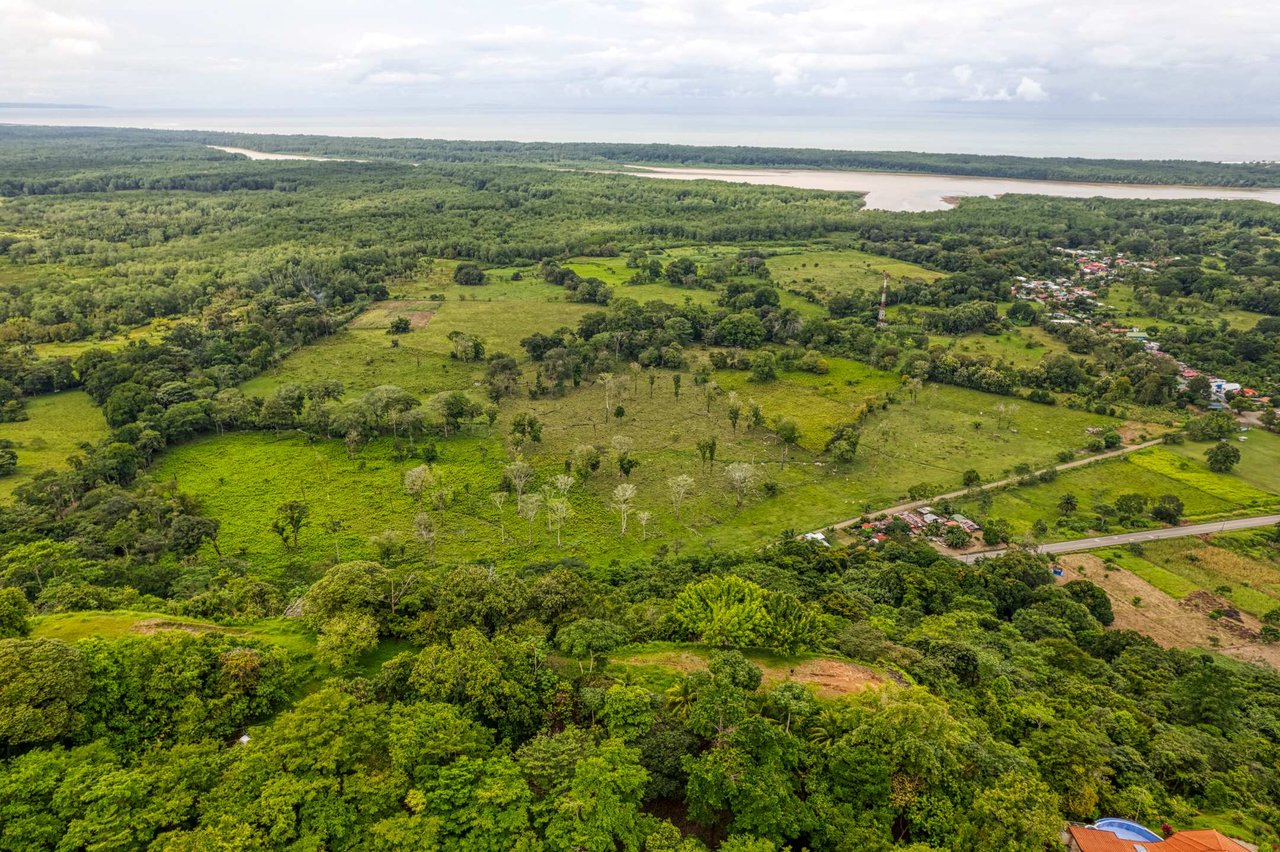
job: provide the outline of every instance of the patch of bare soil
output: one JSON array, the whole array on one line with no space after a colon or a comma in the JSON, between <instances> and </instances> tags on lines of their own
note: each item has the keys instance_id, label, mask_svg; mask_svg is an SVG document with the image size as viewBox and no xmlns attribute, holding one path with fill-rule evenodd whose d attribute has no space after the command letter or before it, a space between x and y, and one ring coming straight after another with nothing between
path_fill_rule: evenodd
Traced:
<instances>
[{"instance_id":1,"label":"patch of bare soil","mask_svg":"<svg viewBox=\"0 0 1280 852\"><path fill-rule=\"evenodd\" d=\"M205 625L175 622L162 619L145 619L136 623L130 628L130 632L142 635L153 635L159 632L169 630L183 631L195 634L202 634L212 632L219 632L219 628L211 625Z\"/></svg>"},{"instance_id":2,"label":"patch of bare soil","mask_svg":"<svg viewBox=\"0 0 1280 852\"><path fill-rule=\"evenodd\" d=\"M1260 622L1252 616L1238 610L1228 601L1205 591L1198 591L1178 600L1124 569L1106 570L1101 559L1089 554L1069 554L1060 559L1064 575L1059 582L1086 578L1105 590L1110 597L1115 617L1112 629L1129 629L1147 635L1163 647L1183 648L1196 647L1215 650L1238 659L1280 669L1280 646L1265 644L1259 641ZM1221 614L1218 619L1209 617L1215 611Z\"/></svg>"},{"instance_id":3,"label":"patch of bare soil","mask_svg":"<svg viewBox=\"0 0 1280 852\"><path fill-rule=\"evenodd\" d=\"M761 669L763 685L772 686L785 681L793 681L813 687L818 697L831 698L857 693L869 688L883 686L885 677L872 669L849 662L827 658L817 658L796 663L792 665L755 660L751 661ZM640 655L619 661L625 664L646 665L658 665L685 673L708 669L708 660L693 651L672 651Z\"/></svg>"}]
</instances>

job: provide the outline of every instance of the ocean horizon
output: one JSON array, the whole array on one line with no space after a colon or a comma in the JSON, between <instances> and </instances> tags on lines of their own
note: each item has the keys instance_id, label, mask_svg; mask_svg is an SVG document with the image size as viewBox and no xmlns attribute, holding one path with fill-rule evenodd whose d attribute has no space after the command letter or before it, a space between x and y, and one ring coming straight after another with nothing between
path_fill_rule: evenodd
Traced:
<instances>
[{"instance_id":1,"label":"ocean horizon","mask_svg":"<svg viewBox=\"0 0 1280 852\"><path fill-rule=\"evenodd\" d=\"M0 107L0 124L114 127L393 138L422 138L564 142L618 142L911 151L934 153L1133 159L1188 159L1226 162L1280 161L1280 125L1241 123L1194 126L1174 122L1067 119L1035 119L944 114L862 115L792 115L652 113L600 110L556 111L486 107L441 110L431 109L117 109L106 107Z\"/></svg>"}]
</instances>

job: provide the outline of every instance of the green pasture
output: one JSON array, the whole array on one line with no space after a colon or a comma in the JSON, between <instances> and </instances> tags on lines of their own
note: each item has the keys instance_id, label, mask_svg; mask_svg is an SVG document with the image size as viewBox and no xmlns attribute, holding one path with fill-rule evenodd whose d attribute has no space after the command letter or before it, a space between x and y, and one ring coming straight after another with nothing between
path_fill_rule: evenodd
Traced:
<instances>
[{"instance_id":1,"label":"green pasture","mask_svg":"<svg viewBox=\"0 0 1280 852\"><path fill-rule=\"evenodd\" d=\"M838 426L856 421L868 403L877 401L900 385L900 377L847 359L833 357L828 359L830 371L823 375L799 371L783 372L777 381L762 383L751 382L749 373L736 371L720 371L715 374L715 381L724 390L737 392L744 403L749 399L755 399L767 413L784 414L796 420L802 426L801 446L820 453Z\"/></svg>"},{"instance_id":2,"label":"green pasture","mask_svg":"<svg viewBox=\"0 0 1280 852\"><path fill-rule=\"evenodd\" d=\"M930 281L942 278L944 274L910 263L851 249L830 249L784 251L766 261L774 281L783 287L802 289L816 288L836 293L880 289L885 271L889 273L892 286L900 283L902 278L916 278Z\"/></svg>"},{"instance_id":3,"label":"green pasture","mask_svg":"<svg viewBox=\"0 0 1280 852\"><path fill-rule=\"evenodd\" d=\"M1275 494L1280 494L1280 435L1252 428L1249 432L1237 434L1231 441L1240 450L1241 459L1232 474L1257 489ZM1203 465L1206 451L1211 447L1211 443L1189 441L1184 444L1168 447L1175 453L1193 465Z\"/></svg>"},{"instance_id":4,"label":"green pasture","mask_svg":"<svg viewBox=\"0 0 1280 852\"><path fill-rule=\"evenodd\" d=\"M263 619L245 625L225 626L209 621L159 613L114 610L69 612L38 616L32 619L32 635L37 638L46 638L72 642L87 638L116 639L131 635L141 635L158 630L185 630L195 633L212 632L225 633L283 647L296 654L309 655L314 651L314 636L301 621L282 618Z\"/></svg>"},{"instance_id":5,"label":"green pasture","mask_svg":"<svg viewBox=\"0 0 1280 852\"><path fill-rule=\"evenodd\" d=\"M916 400L904 399L868 417L857 459L839 466L811 451L825 442L826 429L893 386L892 378L851 362L837 362L829 375L791 374L763 385L745 384L745 373L716 373L722 392L711 399L685 373L682 394L675 398L671 372L659 371L652 395L645 374L621 376L612 384L607 407L603 382L587 383L559 398L505 400L496 427L475 426L466 434L441 441L432 490L448 494L438 508L428 508L438 531L433 555L442 562L481 561L516 565L571 556L600 566L664 548L754 547L786 531L818 528L900 500L911 486L927 482L937 491L959 487L962 471L974 465L988 478L1000 476L1016 463L1048 464L1059 450L1084 445L1088 427L1115 422L1106 417L1025 404L998 428L992 411L1004 398L951 387L927 386ZM391 531L410 551L429 559L430 547L413 539L413 519L422 510L402 489L403 473L418 462L394 460L389 440L374 441L353 461L340 441L307 442L298 434L239 433L200 439L167 452L149 473L157 482L174 480L182 491L199 495L205 512L220 520L222 549L263 566L332 559L376 558L375 537ZM571 507L558 547L544 512L531 525L517 517L513 499L499 512L488 496L498 489L511 454L509 423L520 412L532 413L543 423L542 440L519 450L538 473L531 489L547 487L579 444L597 445L605 456L599 472L574 483L567 496ZM781 443L768 429L732 428L726 415L723 389L739 385L742 399L758 398L768 422L781 413L797 419L802 440L784 465ZM613 448L615 435L631 442L630 455L640 463L628 480L638 489L625 538L610 494L621 481ZM294 553L269 529L278 505L295 499L308 503L311 512ZM734 461L754 464L757 477L740 509L727 481L725 467ZM668 480L682 473L694 477L695 486L678 515L669 498ZM702 464L695 445L709 436L718 441L715 465ZM641 510L652 516L646 529L638 521Z\"/></svg>"},{"instance_id":6,"label":"green pasture","mask_svg":"<svg viewBox=\"0 0 1280 852\"><path fill-rule=\"evenodd\" d=\"M991 507L983 511L977 499L960 500L962 511L1010 521L1015 536L1028 534L1036 520L1043 519L1051 527L1047 539L1080 538L1080 533L1054 528L1060 516L1057 505L1064 494L1074 494L1079 504L1077 515L1091 518L1094 506L1102 503L1113 504L1118 496L1134 493L1146 495L1152 503L1165 493L1177 496L1185 506L1185 520L1194 521L1270 512L1280 506L1280 496L1262 489L1243 474L1244 462L1232 473L1220 474L1210 471L1203 459L1203 445L1188 444L1183 446L1163 445L1062 473L1053 482L1007 488L993 494ZM1160 525L1147 515L1126 528L1147 528ZM1261 455L1271 450L1259 441L1251 455ZM1186 448L1201 446L1199 457L1187 457Z\"/></svg>"},{"instance_id":7,"label":"green pasture","mask_svg":"<svg viewBox=\"0 0 1280 852\"><path fill-rule=\"evenodd\" d=\"M78 451L81 443L97 441L106 436L107 426L101 411L86 393L79 391L64 391L26 399L25 410L29 418L24 421L0 424L0 438L12 441L17 445L18 467L14 473L0 479L0 498L9 498L16 487L44 469L65 469L67 457Z\"/></svg>"},{"instance_id":8,"label":"green pasture","mask_svg":"<svg viewBox=\"0 0 1280 852\"><path fill-rule=\"evenodd\" d=\"M951 336L930 336L930 346L942 346L960 355L989 358L993 364L1005 363L1017 368L1024 369L1034 367L1046 356L1067 353L1066 344L1039 327L1023 327L997 335L975 334L955 337Z\"/></svg>"}]
</instances>

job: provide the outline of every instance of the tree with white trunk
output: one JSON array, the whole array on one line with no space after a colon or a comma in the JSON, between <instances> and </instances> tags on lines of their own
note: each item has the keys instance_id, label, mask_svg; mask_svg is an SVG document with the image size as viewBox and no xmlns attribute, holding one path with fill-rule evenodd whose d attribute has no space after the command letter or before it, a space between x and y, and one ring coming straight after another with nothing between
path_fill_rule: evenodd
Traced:
<instances>
[{"instance_id":1,"label":"tree with white trunk","mask_svg":"<svg viewBox=\"0 0 1280 852\"><path fill-rule=\"evenodd\" d=\"M518 500L524 496L524 492L534 473L533 468L518 457L517 460L508 465L503 469L506 477L514 489Z\"/></svg>"},{"instance_id":2,"label":"tree with white trunk","mask_svg":"<svg viewBox=\"0 0 1280 852\"><path fill-rule=\"evenodd\" d=\"M489 495L490 500L495 506L497 510L500 529L500 542L505 545L505 525L504 508L509 496L507 492L497 491Z\"/></svg>"},{"instance_id":3,"label":"tree with white trunk","mask_svg":"<svg viewBox=\"0 0 1280 852\"><path fill-rule=\"evenodd\" d=\"M517 508L518 515L528 521L529 529L528 543L532 545L533 537L534 523L542 507L543 501L542 495L535 493L521 495L518 499Z\"/></svg>"},{"instance_id":4,"label":"tree with white trunk","mask_svg":"<svg viewBox=\"0 0 1280 852\"><path fill-rule=\"evenodd\" d=\"M679 521L683 503L692 492L696 482L691 476L682 474L668 479L667 484L675 516Z\"/></svg>"},{"instance_id":5,"label":"tree with white trunk","mask_svg":"<svg viewBox=\"0 0 1280 852\"><path fill-rule=\"evenodd\" d=\"M618 510L621 520L621 530L620 534L625 536L627 529L628 520L632 501L636 494L636 487L629 483L622 483L615 488L612 494L612 500L614 507Z\"/></svg>"},{"instance_id":6,"label":"tree with white trunk","mask_svg":"<svg viewBox=\"0 0 1280 852\"><path fill-rule=\"evenodd\" d=\"M572 511L568 500L563 497L556 497L547 502L547 512L556 536L556 543L558 548L562 546L561 539L561 532Z\"/></svg>"},{"instance_id":7,"label":"tree with white trunk","mask_svg":"<svg viewBox=\"0 0 1280 852\"><path fill-rule=\"evenodd\" d=\"M753 465L742 462L736 462L727 466L725 470L727 479L731 488L735 494L737 507L741 508L744 500L751 487L756 475L756 471Z\"/></svg>"},{"instance_id":8,"label":"tree with white trunk","mask_svg":"<svg viewBox=\"0 0 1280 852\"><path fill-rule=\"evenodd\" d=\"M647 528L652 519L652 514L648 511L638 511L636 514L636 518L642 529L642 541L647 541Z\"/></svg>"},{"instance_id":9,"label":"tree with white trunk","mask_svg":"<svg viewBox=\"0 0 1280 852\"><path fill-rule=\"evenodd\" d=\"M416 539L427 546L432 560L434 561L438 528L435 520L428 512L419 512L414 519L414 534Z\"/></svg>"},{"instance_id":10,"label":"tree with white trunk","mask_svg":"<svg viewBox=\"0 0 1280 852\"><path fill-rule=\"evenodd\" d=\"M425 491L434 484L435 478L428 466L420 465L404 472L403 481L404 490L420 505Z\"/></svg>"},{"instance_id":11,"label":"tree with white trunk","mask_svg":"<svg viewBox=\"0 0 1280 852\"><path fill-rule=\"evenodd\" d=\"M552 483L555 489L561 497L565 497L576 481L572 475L566 474L558 474L553 478Z\"/></svg>"}]
</instances>

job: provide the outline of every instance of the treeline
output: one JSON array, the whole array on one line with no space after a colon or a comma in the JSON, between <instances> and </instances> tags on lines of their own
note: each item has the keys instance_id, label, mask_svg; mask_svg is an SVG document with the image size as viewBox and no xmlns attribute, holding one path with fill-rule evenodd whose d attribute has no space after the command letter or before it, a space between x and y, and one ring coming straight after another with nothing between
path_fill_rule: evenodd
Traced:
<instances>
[{"instance_id":1,"label":"treeline","mask_svg":"<svg viewBox=\"0 0 1280 852\"><path fill-rule=\"evenodd\" d=\"M913 172L1026 179L1140 184L1184 184L1239 187L1280 187L1280 167L1272 163L1225 163L1185 160L1132 160L876 151L850 151L825 149L613 143L565 143L354 138L307 135L174 132L153 137L270 151L324 156L396 159L420 162L518 162L648 164L699 166L742 166ZM157 131L134 131L140 134L157 134Z\"/></svg>"},{"instance_id":2,"label":"treeline","mask_svg":"<svg viewBox=\"0 0 1280 852\"><path fill-rule=\"evenodd\" d=\"M337 850L442 847L721 850L886 850L918 844L961 852L1038 852L1056 840L1064 819L1089 820L1102 814L1183 827L1200 811L1232 811L1255 826L1245 840L1274 843L1280 815L1280 678L1270 670L1160 646L1132 631L1103 629L1114 620L1107 594L1085 579L1056 587L1043 558L1017 552L970 567L947 559L895 531L884 545L833 550L790 540L758 553L642 560L603 575L569 562L514 572L425 564L413 556L332 565L308 588L297 609L319 633L315 652L335 676L273 717L307 670L278 649L218 631L78 643L25 638L25 614L9 592L0 649L0 738L9 754L0 768L0 846L77 844L109 834L123 845L171 850L283 848L303 844ZM802 685L803 660L788 660L792 675L771 681L741 648L763 645L785 653L808 647L838 655L851 680L842 698L818 697ZM700 642L687 657L706 661L652 680L653 664L630 665L635 642ZM388 637L415 644L376 668L357 668L362 652Z\"/></svg>"}]
</instances>

